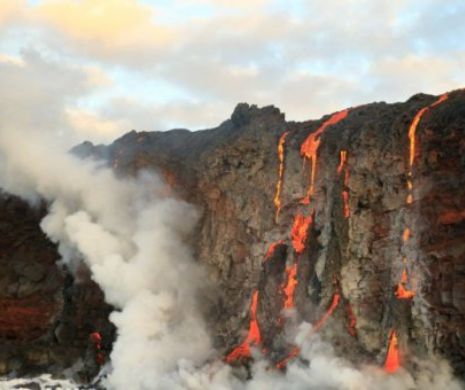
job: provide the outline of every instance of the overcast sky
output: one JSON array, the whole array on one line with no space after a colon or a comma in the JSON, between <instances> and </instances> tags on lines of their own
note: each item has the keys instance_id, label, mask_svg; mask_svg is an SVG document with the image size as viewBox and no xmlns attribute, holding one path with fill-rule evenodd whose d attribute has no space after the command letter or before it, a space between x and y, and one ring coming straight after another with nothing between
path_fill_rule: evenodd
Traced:
<instances>
[{"instance_id":1,"label":"overcast sky","mask_svg":"<svg viewBox=\"0 0 465 390\"><path fill-rule=\"evenodd\" d=\"M107 142L130 130L164 130L175 127L201 128L212 127L229 117L237 102L255 103L261 106L273 104L285 111L289 121L315 118L347 106L376 101L400 101L419 91L435 94L465 86L465 0L101 0L0 0L0 124L10 129L29 127L42 131L56 131L72 136L73 142L88 139L98 142Z\"/></svg>"}]
</instances>

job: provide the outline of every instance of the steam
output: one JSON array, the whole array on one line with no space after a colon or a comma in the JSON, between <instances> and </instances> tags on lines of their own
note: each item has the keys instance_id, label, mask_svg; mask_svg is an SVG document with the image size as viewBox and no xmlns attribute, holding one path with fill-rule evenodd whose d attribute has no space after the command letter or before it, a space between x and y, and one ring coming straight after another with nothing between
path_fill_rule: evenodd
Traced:
<instances>
[{"instance_id":1,"label":"steam","mask_svg":"<svg viewBox=\"0 0 465 390\"><path fill-rule=\"evenodd\" d=\"M184 240L197 221L197 213L191 206L179 200L166 198L163 183L154 174L144 174L134 179L119 179L108 169L95 163L85 162L70 155L43 134L38 135L3 131L0 135L0 185L8 192L19 196L33 203L43 199L49 203L49 212L42 222L41 227L51 240L57 243L63 260L72 270L77 259L81 258L91 270L92 278L101 286L106 298L117 309L111 315L111 321L117 326L117 337L110 357L106 387L119 390L134 389L246 390L329 389L357 390L370 389L392 390L411 389L461 389L460 384L454 380L447 365L437 361L418 362L419 372L413 376L403 370L389 377L378 368L368 367L360 369L337 357L331 347L316 335L307 338L311 325L303 323L294 342L302 349L301 358L289 364L286 374L270 369L269 364L256 353L256 362L251 368L252 379L247 381L239 378L245 373L223 364L210 345L210 340L196 303L196 294L206 277L196 265Z\"/></svg>"}]
</instances>

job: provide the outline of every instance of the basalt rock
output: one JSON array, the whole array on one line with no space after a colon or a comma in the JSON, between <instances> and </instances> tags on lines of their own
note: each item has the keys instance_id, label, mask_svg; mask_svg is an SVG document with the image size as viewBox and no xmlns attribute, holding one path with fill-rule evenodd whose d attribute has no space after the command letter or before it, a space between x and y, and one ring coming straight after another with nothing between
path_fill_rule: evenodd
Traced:
<instances>
[{"instance_id":1,"label":"basalt rock","mask_svg":"<svg viewBox=\"0 0 465 390\"><path fill-rule=\"evenodd\" d=\"M448 359L458 375L465 377L465 106L465 91L449 93L448 99L424 111L415 133L415 150L411 151L409 129L416 114L436 101L437 97L422 94L397 104L376 103L352 108L343 119L331 122L331 116L317 121L286 122L283 114L274 107L260 108L240 103L230 118L217 128L195 132L181 129L164 132L131 132L107 146L84 143L71 151L83 158L104 159L120 176L132 176L143 170L157 170L173 189L173 193L196 205L202 214L192 239L197 261L207 269L212 283L216 286L205 312L216 347L224 357L243 341L249 327L251 297L258 290L257 320L261 331L261 347L275 364L286 359L294 348L285 337L286 329L303 320L314 324L314 329L331 341L339 354L357 362L384 364L390 333L395 330L408 367L411 357L434 353ZM41 213L27 211L23 205L22 214L14 210L4 215L0 228L3 234L10 233L12 241L2 238L2 267L3 305L14 314L7 320L0 319L0 334L4 335L2 350L15 351L13 359L24 367L42 368L53 364L70 365L84 355L87 334L97 328L111 341L111 328L106 320L109 308L103 304L101 292L85 278L85 286L72 282L66 272L55 265L56 251L40 234L37 226ZM296 251L290 232L298 214L312 218L304 237L304 250ZM285 131L289 132L285 140L280 214L276 219L274 200L279 173L278 140ZM302 158L300 145L328 120L330 124L322 132L313 162ZM289 269L295 264L297 268L290 311L281 312L288 293ZM51 361L59 352L44 357L40 350L43 345L53 346L53 351L72 351L66 357ZM310 191L312 162L314 166L314 183L309 204L301 202ZM85 326L82 312L100 311ZM400 300L399 285L412 295ZM9 226L18 221L18 214L24 217L22 228ZM25 317L15 322L15 315Z\"/></svg>"}]
</instances>

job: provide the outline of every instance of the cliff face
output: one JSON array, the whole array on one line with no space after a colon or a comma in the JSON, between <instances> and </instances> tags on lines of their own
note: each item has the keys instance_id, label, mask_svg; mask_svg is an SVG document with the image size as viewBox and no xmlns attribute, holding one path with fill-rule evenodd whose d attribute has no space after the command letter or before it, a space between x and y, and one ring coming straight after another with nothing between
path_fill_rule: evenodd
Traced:
<instances>
[{"instance_id":1,"label":"cliff face","mask_svg":"<svg viewBox=\"0 0 465 390\"><path fill-rule=\"evenodd\" d=\"M417 95L404 103L393 104L377 103L353 108L319 120L300 123L288 122L276 108L239 105L230 119L215 129L198 132L175 130L168 132L131 132L108 146L81 145L73 151L84 158L93 157L106 159L120 175L133 175L144 169L157 169L178 195L197 205L203 214L192 239L198 261L208 269L211 281L218 287L206 299L205 312L216 346L232 362L247 358L249 346L260 343L267 350L271 360L280 366L297 351L286 341L284 329L302 320L314 323L314 329L330 339L339 353L357 362L366 361L384 363L389 341L395 334L408 366L414 357L432 352L445 356L461 376L465 375L465 159L462 152L465 147L465 92L453 92L441 100L434 96ZM10 356L0 356L9 371L13 360L25 369L49 366L55 362L67 367L90 351L88 336L97 329L111 343L112 330L106 319L109 309L103 303L101 294L84 274L78 284L55 265L56 251L41 235L37 226L41 213L28 211L18 200L6 199L2 204L2 258L4 293L0 304L10 316L0 319L0 334ZM53 347L46 360L38 362L27 357L45 345ZM281 314L285 307L289 315Z\"/></svg>"}]
</instances>

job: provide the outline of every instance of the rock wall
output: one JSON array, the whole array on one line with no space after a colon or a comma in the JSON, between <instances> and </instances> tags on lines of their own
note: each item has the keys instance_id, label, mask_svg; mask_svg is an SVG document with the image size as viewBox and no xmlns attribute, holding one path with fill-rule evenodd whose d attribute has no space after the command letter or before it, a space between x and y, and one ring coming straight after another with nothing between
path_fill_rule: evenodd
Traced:
<instances>
[{"instance_id":1,"label":"rock wall","mask_svg":"<svg viewBox=\"0 0 465 390\"><path fill-rule=\"evenodd\" d=\"M84 158L106 159L119 175L134 175L142 169L156 169L173 186L173 192L198 206L202 216L192 240L197 260L208 269L211 283L217 288L209 290L204 306L215 344L224 356L248 358L234 349L246 340L252 318L259 325L261 344L277 365L296 354L294 348L286 341L285 330L302 320L311 322L325 338L330 339L338 352L356 362L384 363L390 334L395 331L407 366L414 364L415 358L434 353L447 357L459 375L465 376L465 211L464 169L465 91L449 93L447 100L423 111L414 135L415 148L412 152L409 129L419 111L437 101L437 96L416 95L404 103L388 104L378 103L352 108L337 121L330 117L300 123L286 122L283 114L274 107L259 108L245 104L238 105L231 118L215 129L193 132L181 129L168 132L131 132L107 146L81 145L72 151ZM0 333L5 334L3 343L18 345L22 352L15 355L24 364L23 354L41 343L52 343L57 351L70 349L70 344L56 336L57 324L79 315L80 310L102 307L101 295L93 285L94 294L67 279L53 264L57 254L37 231L38 218L25 211L29 233L39 235L45 253L28 258L26 262L46 264L48 270L57 269L56 283L45 283L36 269L26 270L11 260L15 254L36 246L31 238L23 245L16 230L11 231L17 246L6 244L8 262L5 266L14 277L5 282L8 289L14 279L23 278L40 289L40 303L27 286L28 294L20 295L18 286L0 303L13 313L42 305L56 309L28 315L27 326L35 341L21 337L25 329L17 326L15 320L0 320ZM106 331L111 341L110 325L104 321L107 308L86 325L77 326L79 344L67 362L83 356L85 335L96 327ZM312 159L302 159L301 147L309 135L320 132ZM282 162L281 211L276 218L275 195ZM277 150L283 132L287 132L281 157ZM256 311L250 310L253 294L258 294ZM17 217L15 212L4 217L8 224ZM311 188L309 202L301 203ZM303 226L294 224L300 214ZM281 314L284 306L288 307L288 316ZM33 361L31 367L41 366Z\"/></svg>"}]
</instances>

